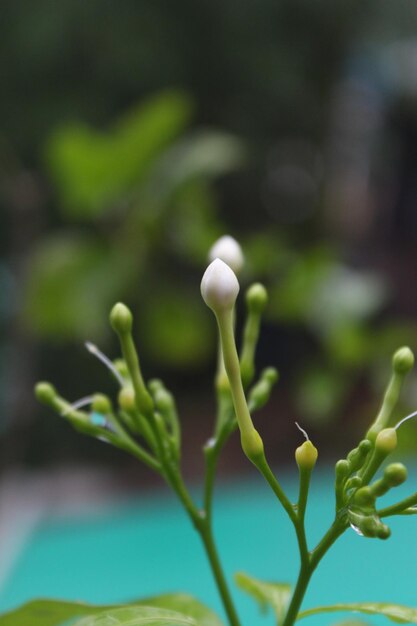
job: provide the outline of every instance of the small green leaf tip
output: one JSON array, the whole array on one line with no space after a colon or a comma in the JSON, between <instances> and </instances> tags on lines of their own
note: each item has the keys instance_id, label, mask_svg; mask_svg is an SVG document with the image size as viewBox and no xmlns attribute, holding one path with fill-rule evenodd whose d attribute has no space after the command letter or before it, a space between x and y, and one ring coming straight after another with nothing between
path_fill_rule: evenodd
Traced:
<instances>
[{"instance_id":1,"label":"small green leaf tip","mask_svg":"<svg viewBox=\"0 0 417 626\"><path fill-rule=\"evenodd\" d=\"M296 462L300 470L304 470L311 471L314 467L316 463L318 456L318 451L309 439L302 444L302 445L297 448L295 452L295 456Z\"/></svg>"},{"instance_id":2,"label":"small green leaf tip","mask_svg":"<svg viewBox=\"0 0 417 626\"><path fill-rule=\"evenodd\" d=\"M232 269L224 262L217 257L207 268L203 276L201 283L201 293L204 300L208 307L212 309L215 313L219 313L223 311L231 310L235 303L240 287L236 276Z\"/></svg>"},{"instance_id":3,"label":"small green leaf tip","mask_svg":"<svg viewBox=\"0 0 417 626\"><path fill-rule=\"evenodd\" d=\"M410 348L406 346L399 348L394 354L392 362L394 371L399 374L407 374L412 368L414 364L414 355Z\"/></svg>"},{"instance_id":4,"label":"small green leaf tip","mask_svg":"<svg viewBox=\"0 0 417 626\"><path fill-rule=\"evenodd\" d=\"M46 382L38 382L35 387L35 395L38 401L44 404L48 405L52 403L56 396L56 391L54 387L50 383Z\"/></svg>"},{"instance_id":5,"label":"small green leaf tip","mask_svg":"<svg viewBox=\"0 0 417 626\"><path fill-rule=\"evenodd\" d=\"M254 313L259 314L263 313L268 301L268 295L266 290L264 286L260 283L255 283L247 290L246 295L246 300L247 306L250 312Z\"/></svg>"},{"instance_id":6,"label":"small green leaf tip","mask_svg":"<svg viewBox=\"0 0 417 626\"><path fill-rule=\"evenodd\" d=\"M116 303L112 309L110 315L110 323L115 332L119 334L126 334L131 332L133 323L133 318L132 314L130 310L127 306L122 303Z\"/></svg>"}]
</instances>

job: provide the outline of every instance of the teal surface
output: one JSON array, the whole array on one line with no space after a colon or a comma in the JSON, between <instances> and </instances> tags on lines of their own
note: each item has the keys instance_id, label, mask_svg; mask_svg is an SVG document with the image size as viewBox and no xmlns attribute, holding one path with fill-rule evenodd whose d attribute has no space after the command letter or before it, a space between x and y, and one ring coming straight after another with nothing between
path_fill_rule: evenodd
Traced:
<instances>
[{"instance_id":1,"label":"teal surface","mask_svg":"<svg viewBox=\"0 0 417 626\"><path fill-rule=\"evenodd\" d=\"M20 557L0 596L0 607L3 611L35 597L50 597L102 603L121 602L168 591L188 591L222 614L222 609L199 540L176 501L163 490L154 496L145 496L129 503L81 517L51 518L39 525ZM350 530L344 535L325 558L314 577L303 607L346 601L390 601L417 606L417 526L415 517L391 518L393 536L387 541L363 539ZM244 571L266 580L294 582L298 564L295 539L291 528L273 496L258 478L246 482L229 483L218 491L215 504L216 522L215 530L228 578L232 580L233 572ZM332 516L333 498L325 495L331 488L331 474L322 473L315 476L308 509L309 541L315 543L327 528ZM263 618L251 600L238 590L234 590L234 596L246 626L271 625L275 622L271 614ZM301 623L313 626L327 626L342 620L343 614L310 617ZM282 482L295 499L296 483L291 476L284 476ZM388 624L384 618L366 618L366 623L379 625ZM404 495L415 489L410 478L408 487L401 491Z\"/></svg>"}]
</instances>

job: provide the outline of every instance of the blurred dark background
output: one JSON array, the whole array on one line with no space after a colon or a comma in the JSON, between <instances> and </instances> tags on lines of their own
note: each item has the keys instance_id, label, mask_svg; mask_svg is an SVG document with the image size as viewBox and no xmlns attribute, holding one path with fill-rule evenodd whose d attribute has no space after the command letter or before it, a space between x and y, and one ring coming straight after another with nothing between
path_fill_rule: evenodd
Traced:
<instances>
[{"instance_id":1,"label":"blurred dark background","mask_svg":"<svg viewBox=\"0 0 417 626\"><path fill-rule=\"evenodd\" d=\"M3 0L0 27L0 165L0 408L1 468L114 465L128 481L147 480L148 472L117 451L72 432L69 425L35 403L32 390L36 379L49 379L71 401L94 391L115 392L106 370L82 347L85 340L95 341L112 359L118 357L117 344L107 325L110 306L121 298L135 310L138 343L146 378L160 376L177 397L185 428L184 461L189 477L199 478L202 468L200 449L211 430L214 401L211 391L216 345L214 322L198 293L209 247L218 236L228 232L241 241L247 259L242 285L261 278L271 293L258 355L259 366L275 365L282 378L259 422L273 464L293 462L288 452L300 442L295 419L311 433L323 457L333 461L358 437L374 414L389 373L390 354L403 343L417 347L417 297L415 287L417 259L417 6L413 0L347 0L341 4L330 0L200 0L88 0ZM222 467L224 472L247 468L237 441L232 441ZM409 380L399 416L417 404L417 380ZM417 438L409 427L408 447L415 450Z\"/></svg>"}]
</instances>

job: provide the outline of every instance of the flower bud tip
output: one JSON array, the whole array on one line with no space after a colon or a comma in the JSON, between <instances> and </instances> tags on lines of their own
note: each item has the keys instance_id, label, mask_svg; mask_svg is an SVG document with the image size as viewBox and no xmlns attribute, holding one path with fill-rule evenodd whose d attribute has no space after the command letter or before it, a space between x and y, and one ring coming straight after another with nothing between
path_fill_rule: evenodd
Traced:
<instances>
[{"instance_id":1,"label":"flower bud tip","mask_svg":"<svg viewBox=\"0 0 417 626\"><path fill-rule=\"evenodd\" d=\"M396 373L401 374L407 374L412 368L414 364L414 355L410 348L406 346L400 348L394 353L393 358L393 368Z\"/></svg>"},{"instance_id":2,"label":"flower bud tip","mask_svg":"<svg viewBox=\"0 0 417 626\"><path fill-rule=\"evenodd\" d=\"M244 256L240 245L233 237L226 235L221 237L214 243L209 252L209 261L211 262L218 258L228 265L235 273L239 273L243 266L244 262Z\"/></svg>"},{"instance_id":3,"label":"flower bud tip","mask_svg":"<svg viewBox=\"0 0 417 626\"><path fill-rule=\"evenodd\" d=\"M310 440L306 440L302 445L297 448L295 452L295 456L296 462L300 470L306 470L311 471L314 467L316 463L318 456L318 452L317 450Z\"/></svg>"},{"instance_id":4,"label":"flower bud tip","mask_svg":"<svg viewBox=\"0 0 417 626\"><path fill-rule=\"evenodd\" d=\"M221 259L217 258L208 266L203 276L201 283L201 293L205 302L215 313L230 309L234 306L240 287L236 276L232 269L224 262Z\"/></svg>"},{"instance_id":5,"label":"flower bud tip","mask_svg":"<svg viewBox=\"0 0 417 626\"><path fill-rule=\"evenodd\" d=\"M246 301L249 311L254 313L261 314L264 310L267 304L268 299L268 295L266 290L264 286L260 283L255 283L247 290L246 295Z\"/></svg>"},{"instance_id":6,"label":"flower bud tip","mask_svg":"<svg viewBox=\"0 0 417 626\"><path fill-rule=\"evenodd\" d=\"M116 333L121 334L129 333L131 331L133 323L133 317L131 312L127 306L122 303L117 303L112 309L110 315L110 322L112 327Z\"/></svg>"},{"instance_id":7,"label":"flower bud tip","mask_svg":"<svg viewBox=\"0 0 417 626\"><path fill-rule=\"evenodd\" d=\"M56 391L54 387L50 383L46 382L38 382L35 387L35 395L38 400L44 404L50 404L56 396Z\"/></svg>"},{"instance_id":8,"label":"flower bud tip","mask_svg":"<svg viewBox=\"0 0 417 626\"><path fill-rule=\"evenodd\" d=\"M376 438L375 443L375 450L382 453L386 455L390 454L396 448L397 444L397 434L395 428L385 428L379 432Z\"/></svg>"}]
</instances>

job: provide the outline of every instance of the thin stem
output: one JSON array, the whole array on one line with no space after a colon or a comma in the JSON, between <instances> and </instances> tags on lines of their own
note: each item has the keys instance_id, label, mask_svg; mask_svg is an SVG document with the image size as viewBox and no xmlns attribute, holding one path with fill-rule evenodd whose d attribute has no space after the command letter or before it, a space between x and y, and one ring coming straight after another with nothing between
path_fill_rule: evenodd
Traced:
<instances>
[{"instance_id":1,"label":"thin stem","mask_svg":"<svg viewBox=\"0 0 417 626\"><path fill-rule=\"evenodd\" d=\"M295 511L293 506L289 500L275 476L270 467L264 455L260 460L257 461L256 465L258 469L264 477L279 500L287 513L289 517L295 526L297 525L297 515Z\"/></svg>"},{"instance_id":2,"label":"thin stem","mask_svg":"<svg viewBox=\"0 0 417 626\"><path fill-rule=\"evenodd\" d=\"M380 518L385 517L397 514L401 514L404 510L411 506L415 506L417 503L417 491L406 498L395 504L389 506L376 512Z\"/></svg>"},{"instance_id":3,"label":"thin stem","mask_svg":"<svg viewBox=\"0 0 417 626\"><path fill-rule=\"evenodd\" d=\"M218 555L212 533L211 525L208 520L202 527L200 533L206 552L223 604L230 626L240 626L240 622L230 594L228 586Z\"/></svg>"},{"instance_id":4,"label":"thin stem","mask_svg":"<svg viewBox=\"0 0 417 626\"><path fill-rule=\"evenodd\" d=\"M308 555L308 559L301 566L300 571L294 592L286 615L282 626L293 626L296 620L301 604L303 600L310 580L318 564L331 546L344 531L347 526L340 521L336 520L313 551Z\"/></svg>"}]
</instances>

